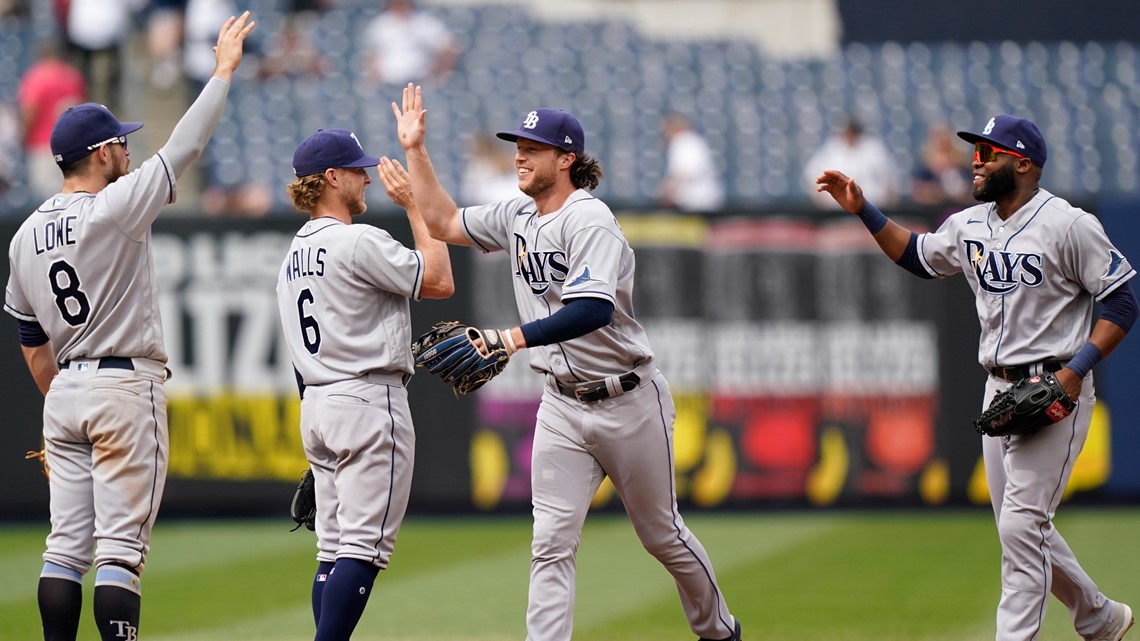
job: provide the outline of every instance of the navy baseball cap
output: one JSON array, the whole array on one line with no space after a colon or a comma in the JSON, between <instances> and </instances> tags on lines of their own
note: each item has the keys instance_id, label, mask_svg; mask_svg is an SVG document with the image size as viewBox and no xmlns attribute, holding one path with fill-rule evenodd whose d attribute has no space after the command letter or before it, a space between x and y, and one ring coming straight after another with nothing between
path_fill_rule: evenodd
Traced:
<instances>
[{"instance_id":1,"label":"navy baseball cap","mask_svg":"<svg viewBox=\"0 0 1140 641\"><path fill-rule=\"evenodd\" d=\"M297 177L319 174L331 168L361 168L379 165L379 158L366 155L361 144L354 133L346 129L337 129L319 129L301 142L295 150L293 158L293 167Z\"/></svg>"},{"instance_id":2,"label":"navy baseball cap","mask_svg":"<svg viewBox=\"0 0 1140 641\"><path fill-rule=\"evenodd\" d=\"M497 138L513 142L521 138L535 141L578 154L583 154L585 149L583 129L577 119L567 112L559 109L539 108L527 114L518 130L497 132Z\"/></svg>"},{"instance_id":3,"label":"navy baseball cap","mask_svg":"<svg viewBox=\"0 0 1140 641\"><path fill-rule=\"evenodd\" d=\"M956 132L959 137L972 144L983 142L989 143L1001 148L1019 153L1029 158L1036 164L1043 167L1047 158L1047 150L1045 141L1038 127L1031 121L1013 116L1002 114L991 118L980 134L963 131Z\"/></svg>"},{"instance_id":4,"label":"navy baseball cap","mask_svg":"<svg viewBox=\"0 0 1140 641\"><path fill-rule=\"evenodd\" d=\"M50 136L50 147L56 163L62 165L69 164L86 156L102 145L133 132L143 127L142 122L121 122L103 105L96 103L85 103L68 108L58 117Z\"/></svg>"}]
</instances>

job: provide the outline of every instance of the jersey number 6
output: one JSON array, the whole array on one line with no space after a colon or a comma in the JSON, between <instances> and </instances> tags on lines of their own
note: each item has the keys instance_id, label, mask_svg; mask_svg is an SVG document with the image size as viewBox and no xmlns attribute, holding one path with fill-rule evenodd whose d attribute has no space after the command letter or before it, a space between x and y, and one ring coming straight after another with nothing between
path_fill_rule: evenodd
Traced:
<instances>
[{"instance_id":1,"label":"jersey number 6","mask_svg":"<svg viewBox=\"0 0 1140 641\"><path fill-rule=\"evenodd\" d=\"M301 291L298 297L297 303L302 339L305 346L309 353L315 355L319 352L321 337L319 325L315 317L307 315L305 308L306 303L312 305L315 300L313 295L310 289L306 288Z\"/></svg>"}]
</instances>

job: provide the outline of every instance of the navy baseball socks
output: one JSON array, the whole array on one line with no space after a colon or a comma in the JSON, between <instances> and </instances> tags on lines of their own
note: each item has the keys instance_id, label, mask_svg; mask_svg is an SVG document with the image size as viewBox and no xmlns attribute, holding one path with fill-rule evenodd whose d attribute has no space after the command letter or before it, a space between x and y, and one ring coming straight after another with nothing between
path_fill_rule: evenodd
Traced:
<instances>
[{"instance_id":1,"label":"navy baseball socks","mask_svg":"<svg viewBox=\"0 0 1140 641\"><path fill-rule=\"evenodd\" d=\"M321 597L320 615L316 630L315 641L348 641L361 616L370 596L379 568L371 563L351 558L339 558L329 573Z\"/></svg>"},{"instance_id":2,"label":"navy baseball socks","mask_svg":"<svg viewBox=\"0 0 1140 641\"><path fill-rule=\"evenodd\" d=\"M137 639L141 605L141 584L139 576L131 569L113 563L99 566L96 572L93 607L96 624L103 641L121 641L125 639Z\"/></svg>"},{"instance_id":3,"label":"navy baseball socks","mask_svg":"<svg viewBox=\"0 0 1140 641\"><path fill-rule=\"evenodd\" d=\"M334 562L320 561L315 575L311 593L311 598L313 614L315 625L319 626L322 600L324 590L328 577L334 566Z\"/></svg>"},{"instance_id":4,"label":"navy baseball socks","mask_svg":"<svg viewBox=\"0 0 1140 641\"><path fill-rule=\"evenodd\" d=\"M46 562L41 573L38 585L37 597L41 618L43 633L45 641L76 641L82 604L82 575L74 570L48 562Z\"/></svg>"}]
</instances>

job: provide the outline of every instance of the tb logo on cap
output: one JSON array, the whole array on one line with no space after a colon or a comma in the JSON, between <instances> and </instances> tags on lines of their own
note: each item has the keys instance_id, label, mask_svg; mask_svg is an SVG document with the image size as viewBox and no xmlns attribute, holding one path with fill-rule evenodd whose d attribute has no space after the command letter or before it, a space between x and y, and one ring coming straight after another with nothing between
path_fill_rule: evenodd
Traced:
<instances>
[{"instance_id":1,"label":"tb logo on cap","mask_svg":"<svg viewBox=\"0 0 1140 641\"><path fill-rule=\"evenodd\" d=\"M981 135L987 135L991 134L995 126L996 118L991 118L983 130Z\"/></svg>"},{"instance_id":2,"label":"tb logo on cap","mask_svg":"<svg viewBox=\"0 0 1140 641\"><path fill-rule=\"evenodd\" d=\"M538 125L539 119L537 111L530 111L527 115L522 125L523 129L534 129Z\"/></svg>"}]
</instances>

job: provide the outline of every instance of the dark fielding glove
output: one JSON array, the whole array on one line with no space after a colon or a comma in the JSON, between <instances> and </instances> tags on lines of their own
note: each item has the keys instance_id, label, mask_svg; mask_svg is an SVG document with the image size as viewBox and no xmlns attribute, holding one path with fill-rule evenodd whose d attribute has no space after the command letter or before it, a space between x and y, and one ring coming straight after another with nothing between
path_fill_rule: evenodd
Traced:
<instances>
[{"instance_id":1,"label":"dark fielding glove","mask_svg":"<svg viewBox=\"0 0 1140 641\"><path fill-rule=\"evenodd\" d=\"M316 503L315 498L315 480L311 469L306 469L295 491L290 508L290 516L298 525L290 531L295 531L303 525L310 531L315 530Z\"/></svg>"},{"instance_id":2,"label":"dark fielding glove","mask_svg":"<svg viewBox=\"0 0 1140 641\"><path fill-rule=\"evenodd\" d=\"M977 432L989 436L1003 436L1029 434L1065 419L1077 405L1065 392L1053 374L1023 378L1007 390L996 395L987 409L974 423Z\"/></svg>"},{"instance_id":3,"label":"dark fielding glove","mask_svg":"<svg viewBox=\"0 0 1140 641\"><path fill-rule=\"evenodd\" d=\"M446 383L452 384L457 395L473 392L503 371L510 356L499 330L480 330L471 328L454 321L438 322L426 333L415 340L412 345L412 353L418 367L423 367ZM482 337L487 353L481 353L472 341Z\"/></svg>"}]
</instances>

